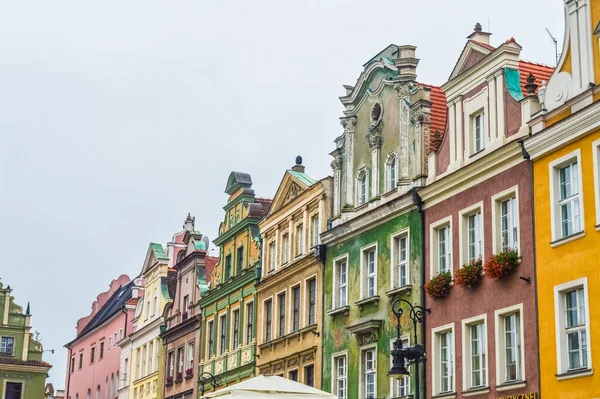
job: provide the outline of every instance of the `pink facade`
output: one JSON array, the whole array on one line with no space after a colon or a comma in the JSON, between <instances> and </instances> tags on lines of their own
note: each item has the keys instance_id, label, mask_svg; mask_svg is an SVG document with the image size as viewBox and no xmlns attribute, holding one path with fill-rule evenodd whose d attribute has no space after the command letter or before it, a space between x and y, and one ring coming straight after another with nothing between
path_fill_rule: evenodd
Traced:
<instances>
[{"instance_id":1,"label":"pink facade","mask_svg":"<svg viewBox=\"0 0 600 399\"><path fill-rule=\"evenodd\" d=\"M117 397L120 361L120 348L116 343L131 332L134 308L126 306L127 302L138 295L138 289L127 275L122 275L111 282L109 290L99 295L92 305L92 311L90 315L79 320L76 327L77 337L65 346L68 350L67 371L65 397L69 399L112 399Z\"/></svg>"}]
</instances>

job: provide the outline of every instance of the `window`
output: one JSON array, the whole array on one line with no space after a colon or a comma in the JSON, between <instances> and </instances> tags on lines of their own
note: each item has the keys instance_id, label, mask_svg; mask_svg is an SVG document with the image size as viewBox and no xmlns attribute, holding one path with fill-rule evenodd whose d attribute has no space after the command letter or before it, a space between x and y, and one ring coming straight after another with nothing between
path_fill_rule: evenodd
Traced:
<instances>
[{"instance_id":1,"label":"window","mask_svg":"<svg viewBox=\"0 0 600 399\"><path fill-rule=\"evenodd\" d=\"M21 399L23 392L23 387L21 382L6 382L6 386L5 399Z\"/></svg>"},{"instance_id":2,"label":"window","mask_svg":"<svg viewBox=\"0 0 600 399\"><path fill-rule=\"evenodd\" d=\"M377 264L376 259L377 247L376 245L362 250L361 272L362 274L362 289L361 298L369 298L375 296L377 293Z\"/></svg>"},{"instance_id":3,"label":"window","mask_svg":"<svg viewBox=\"0 0 600 399\"><path fill-rule=\"evenodd\" d=\"M313 216L311 221L312 223L312 230L313 246L317 246L319 244L320 240L319 236L320 232L319 218L318 214Z\"/></svg>"},{"instance_id":4,"label":"window","mask_svg":"<svg viewBox=\"0 0 600 399\"><path fill-rule=\"evenodd\" d=\"M78 366L80 367L78 367L81 371L83 364L83 352L80 352L79 355L79 362Z\"/></svg>"},{"instance_id":5,"label":"window","mask_svg":"<svg viewBox=\"0 0 600 399\"><path fill-rule=\"evenodd\" d=\"M496 371L497 379L496 384L500 385L524 380L524 350L521 343L523 342L523 335L521 323L522 308L522 304L518 304L507 308L496 310L495 314L496 320L496 340L499 349L496 350L496 363L497 367Z\"/></svg>"},{"instance_id":6,"label":"window","mask_svg":"<svg viewBox=\"0 0 600 399\"><path fill-rule=\"evenodd\" d=\"M168 354L168 377L174 378L174 367L175 363L174 356L174 352L172 351L171 350Z\"/></svg>"},{"instance_id":7,"label":"window","mask_svg":"<svg viewBox=\"0 0 600 399\"><path fill-rule=\"evenodd\" d=\"M96 346L92 345L90 351L90 363L93 364L95 360L95 347Z\"/></svg>"},{"instance_id":8,"label":"window","mask_svg":"<svg viewBox=\"0 0 600 399\"><path fill-rule=\"evenodd\" d=\"M142 365L141 369L142 375L143 376L147 375L145 374L147 370L146 368L147 354L147 347L145 344L142 348Z\"/></svg>"},{"instance_id":9,"label":"window","mask_svg":"<svg viewBox=\"0 0 600 399\"><path fill-rule=\"evenodd\" d=\"M316 280L317 279L313 278L308 281L308 325L312 325L316 324Z\"/></svg>"},{"instance_id":10,"label":"window","mask_svg":"<svg viewBox=\"0 0 600 399\"><path fill-rule=\"evenodd\" d=\"M485 148L484 122L485 113L479 113L479 114L472 116L472 142L473 154L479 152Z\"/></svg>"},{"instance_id":11,"label":"window","mask_svg":"<svg viewBox=\"0 0 600 399\"><path fill-rule=\"evenodd\" d=\"M268 299L264 304L265 308L264 315L265 313L265 341L270 341L272 338L272 300Z\"/></svg>"},{"instance_id":12,"label":"window","mask_svg":"<svg viewBox=\"0 0 600 399\"><path fill-rule=\"evenodd\" d=\"M14 349L14 338L12 337L4 337L4 336L0 338L0 354L7 355L13 355Z\"/></svg>"},{"instance_id":13,"label":"window","mask_svg":"<svg viewBox=\"0 0 600 399\"><path fill-rule=\"evenodd\" d=\"M347 256L343 256L345 257L334 261L335 266L334 287L334 302L333 304L334 308L338 308L348 306L348 297L347 264Z\"/></svg>"},{"instance_id":14,"label":"window","mask_svg":"<svg viewBox=\"0 0 600 399\"><path fill-rule=\"evenodd\" d=\"M460 247L460 264L466 264L483 258L483 223L482 219L483 203L480 202L462 210L459 213ZM445 241L446 237L441 238Z\"/></svg>"},{"instance_id":15,"label":"window","mask_svg":"<svg viewBox=\"0 0 600 399\"><path fill-rule=\"evenodd\" d=\"M246 307L246 324L247 322L246 329L246 344L250 344L252 342L253 338L253 326L254 316L253 307L253 303L249 303Z\"/></svg>"},{"instance_id":16,"label":"window","mask_svg":"<svg viewBox=\"0 0 600 399\"><path fill-rule=\"evenodd\" d=\"M274 242L273 242L269 244L270 258L270 271L274 271L276 266L276 246Z\"/></svg>"},{"instance_id":17,"label":"window","mask_svg":"<svg viewBox=\"0 0 600 399\"><path fill-rule=\"evenodd\" d=\"M557 240L568 237L583 231L583 208L581 178L581 166L579 160L580 154L580 150L576 151L550 163L551 181L550 180L551 192L553 197L552 204L552 211L551 215L553 230L553 240Z\"/></svg>"},{"instance_id":18,"label":"window","mask_svg":"<svg viewBox=\"0 0 600 399\"><path fill-rule=\"evenodd\" d=\"M432 341L434 346L432 366L433 382L433 386L435 394L451 393L455 389L454 366L454 323L448 325L439 327L432 329L433 340Z\"/></svg>"},{"instance_id":19,"label":"window","mask_svg":"<svg viewBox=\"0 0 600 399\"><path fill-rule=\"evenodd\" d=\"M289 371L289 376L288 378L293 381L298 381L298 369Z\"/></svg>"},{"instance_id":20,"label":"window","mask_svg":"<svg viewBox=\"0 0 600 399\"><path fill-rule=\"evenodd\" d=\"M225 277L228 278L232 276L232 258L231 254L227 254L225 258Z\"/></svg>"},{"instance_id":21,"label":"window","mask_svg":"<svg viewBox=\"0 0 600 399\"><path fill-rule=\"evenodd\" d=\"M463 346L463 380L465 389L478 388L487 386L487 330L486 315L482 315L467 320L463 320L462 328Z\"/></svg>"},{"instance_id":22,"label":"window","mask_svg":"<svg viewBox=\"0 0 600 399\"><path fill-rule=\"evenodd\" d=\"M241 272L244 266L244 248L243 246L239 246L237 249L237 256L236 269L238 273Z\"/></svg>"},{"instance_id":23,"label":"window","mask_svg":"<svg viewBox=\"0 0 600 399\"><path fill-rule=\"evenodd\" d=\"M215 353L214 349L214 321L212 320L208 322L208 358L212 357Z\"/></svg>"},{"instance_id":24,"label":"window","mask_svg":"<svg viewBox=\"0 0 600 399\"><path fill-rule=\"evenodd\" d=\"M296 227L296 256L303 254L304 250L304 231L303 226L304 225L300 224Z\"/></svg>"},{"instance_id":25,"label":"window","mask_svg":"<svg viewBox=\"0 0 600 399\"><path fill-rule=\"evenodd\" d=\"M186 317L187 317L188 310L189 304L189 296L187 295L185 295L183 299L183 316Z\"/></svg>"},{"instance_id":26,"label":"window","mask_svg":"<svg viewBox=\"0 0 600 399\"><path fill-rule=\"evenodd\" d=\"M156 289L155 288L154 292L153 313L155 316L158 311L158 297ZM116 338L115 336L115 340L116 342Z\"/></svg>"},{"instance_id":27,"label":"window","mask_svg":"<svg viewBox=\"0 0 600 399\"><path fill-rule=\"evenodd\" d=\"M286 296L285 292L278 295L279 313L279 335L280 337L285 335L286 311Z\"/></svg>"},{"instance_id":28,"label":"window","mask_svg":"<svg viewBox=\"0 0 600 399\"><path fill-rule=\"evenodd\" d=\"M183 374L184 360L184 347L182 346L177 349L177 360L178 364L177 373L177 378L181 378Z\"/></svg>"},{"instance_id":29,"label":"window","mask_svg":"<svg viewBox=\"0 0 600 399\"><path fill-rule=\"evenodd\" d=\"M314 365L309 365L304 368L304 381L305 385L307 385L311 387L314 387Z\"/></svg>"},{"instance_id":30,"label":"window","mask_svg":"<svg viewBox=\"0 0 600 399\"><path fill-rule=\"evenodd\" d=\"M391 154L388 159L387 166L387 172L388 180L387 191L391 191L397 188L398 177L397 174L397 158L395 154Z\"/></svg>"},{"instance_id":31,"label":"window","mask_svg":"<svg viewBox=\"0 0 600 399\"><path fill-rule=\"evenodd\" d=\"M283 262L281 263L285 264L289 262L290 260L290 245L289 234L285 233L287 234L283 234L282 239L283 246L284 250L283 257Z\"/></svg>"},{"instance_id":32,"label":"window","mask_svg":"<svg viewBox=\"0 0 600 399\"><path fill-rule=\"evenodd\" d=\"M123 374L123 381L122 379L123 384L120 386L123 387L128 386L129 384L129 378L128 380L129 372L129 360L130 359L126 358L124 360L124 366L122 376Z\"/></svg>"},{"instance_id":33,"label":"window","mask_svg":"<svg viewBox=\"0 0 600 399\"><path fill-rule=\"evenodd\" d=\"M300 286L295 286L297 287L292 288L293 306L293 327L292 331L298 331L300 328L300 300L301 302L300 295Z\"/></svg>"},{"instance_id":34,"label":"window","mask_svg":"<svg viewBox=\"0 0 600 399\"><path fill-rule=\"evenodd\" d=\"M596 227L600 226L600 138L592 143L593 160L594 174L594 186L596 205Z\"/></svg>"},{"instance_id":35,"label":"window","mask_svg":"<svg viewBox=\"0 0 600 399\"><path fill-rule=\"evenodd\" d=\"M237 309L233 311L233 331L232 338L233 340L232 345L232 349L234 350L239 346L240 342L239 338L240 320L240 316L239 309Z\"/></svg>"},{"instance_id":36,"label":"window","mask_svg":"<svg viewBox=\"0 0 600 399\"><path fill-rule=\"evenodd\" d=\"M70 373L73 373L75 369L75 356L72 356L70 360Z\"/></svg>"},{"instance_id":37,"label":"window","mask_svg":"<svg viewBox=\"0 0 600 399\"><path fill-rule=\"evenodd\" d=\"M391 259L392 269L391 267L392 279L391 289L403 287L409 285L409 240L408 231L404 231L391 236L391 246L392 250Z\"/></svg>"},{"instance_id":38,"label":"window","mask_svg":"<svg viewBox=\"0 0 600 399\"><path fill-rule=\"evenodd\" d=\"M358 180L358 205L362 205L366 203L367 201L367 175L366 171L362 171L359 175Z\"/></svg>"},{"instance_id":39,"label":"window","mask_svg":"<svg viewBox=\"0 0 600 399\"><path fill-rule=\"evenodd\" d=\"M194 355L195 345L193 341L188 343L187 360L186 369L192 369L193 371L194 361Z\"/></svg>"},{"instance_id":40,"label":"window","mask_svg":"<svg viewBox=\"0 0 600 399\"><path fill-rule=\"evenodd\" d=\"M583 278L555 287L555 301L557 343L557 350L559 374L564 374L572 371L576 371L591 368L591 354L589 338L589 323L587 278Z\"/></svg>"},{"instance_id":41,"label":"window","mask_svg":"<svg viewBox=\"0 0 600 399\"><path fill-rule=\"evenodd\" d=\"M437 222L431 226L431 234L430 257L431 277L441 273L452 272L452 239L451 232L452 228L451 219L450 217Z\"/></svg>"},{"instance_id":42,"label":"window","mask_svg":"<svg viewBox=\"0 0 600 399\"><path fill-rule=\"evenodd\" d=\"M109 337L108 345L108 349L109 351L112 345L112 337Z\"/></svg>"},{"instance_id":43,"label":"window","mask_svg":"<svg viewBox=\"0 0 600 399\"><path fill-rule=\"evenodd\" d=\"M334 375L333 382L334 386L332 391L337 395L338 399L347 399L347 359L346 354L342 356L334 357L333 364L334 362Z\"/></svg>"},{"instance_id":44,"label":"window","mask_svg":"<svg viewBox=\"0 0 600 399\"><path fill-rule=\"evenodd\" d=\"M362 368L363 366L362 380L364 392L364 398L376 398L376 353L375 349L362 350Z\"/></svg>"},{"instance_id":45,"label":"window","mask_svg":"<svg viewBox=\"0 0 600 399\"><path fill-rule=\"evenodd\" d=\"M221 316L220 316L219 320L220 324L220 349L219 353L220 355L224 354L227 349L226 334L226 325L227 321L226 314Z\"/></svg>"},{"instance_id":46,"label":"window","mask_svg":"<svg viewBox=\"0 0 600 399\"><path fill-rule=\"evenodd\" d=\"M148 365L147 374L149 374L153 372L153 359L154 347L154 343L152 340L149 344L148 359Z\"/></svg>"},{"instance_id":47,"label":"window","mask_svg":"<svg viewBox=\"0 0 600 399\"><path fill-rule=\"evenodd\" d=\"M117 344L117 340L118 340L117 336L117 332L115 332L114 335L113 346L116 346Z\"/></svg>"},{"instance_id":48,"label":"window","mask_svg":"<svg viewBox=\"0 0 600 399\"><path fill-rule=\"evenodd\" d=\"M145 315L145 320L147 320L149 318L150 314L150 303L151 305L149 298L146 304ZM109 349L108 347L109 351L111 346L111 339L109 336Z\"/></svg>"},{"instance_id":49,"label":"window","mask_svg":"<svg viewBox=\"0 0 600 399\"><path fill-rule=\"evenodd\" d=\"M103 360L104 354L104 341L100 341L99 356L100 361L102 358Z\"/></svg>"}]
</instances>

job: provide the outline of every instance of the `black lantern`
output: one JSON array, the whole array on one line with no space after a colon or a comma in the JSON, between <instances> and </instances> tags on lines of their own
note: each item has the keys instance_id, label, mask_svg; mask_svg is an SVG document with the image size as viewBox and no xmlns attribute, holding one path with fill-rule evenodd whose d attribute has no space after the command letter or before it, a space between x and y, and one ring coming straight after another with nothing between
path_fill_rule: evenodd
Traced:
<instances>
[{"instance_id":1,"label":"black lantern","mask_svg":"<svg viewBox=\"0 0 600 399\"><path fill-rule=\"evenodd\" d=\"M213 388L215 388L221 384L220 378L215 376L208 372L203 372L199 377L198 381L200 386L201 396L205 395L204 394L205 388L205 384L209 383L211 384Z\"/></svg>"},{"instance_id":2,"label":"black lantern","mask_svg":"<svg viewBox=\"0 0 600 399\"><path fill-rule=\"evenodd\" d=\"M432 309L425 309L420 306L415 306L404 299L397 299L392 304L392 308L397 320L397 335L393 348L390 353L392 357L392 367L388 373L388 375L397 379L410 375L406 365L416 365L425 360L425 349L423 345L417 343L417 324L422 323L425 313L430 314ZM400 307L401 303L405 303L410 309L409 317L413 324L413 333L414 345L409 347L403 347L401 337L401 329L400 320L405 311ZM420 388L419 383L420 375L418 367L415 374L415 399L419 399L419 392Z\"/></svg>"}]
</instances>

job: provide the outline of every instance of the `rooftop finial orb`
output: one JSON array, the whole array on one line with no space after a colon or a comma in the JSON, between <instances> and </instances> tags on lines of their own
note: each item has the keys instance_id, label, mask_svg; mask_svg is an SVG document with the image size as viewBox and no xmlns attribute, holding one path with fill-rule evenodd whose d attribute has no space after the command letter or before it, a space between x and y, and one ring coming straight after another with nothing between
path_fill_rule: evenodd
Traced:
<instances>
[{"instance_id":1,"label":"rooftop finial orb","mask_svg":"<svg viewBox=\"0 0 600 399\"><path fill-rule=\"evenodd\" d=\"M299 154L296 158L295 163L296 161L296 165L301 165L303 160L302 159L302 158Z\"/></svg>"},{"instance_id":2,"label":"rooftop finial orb","mask_svg":"<svg viewBox=\"0 0 600 399\"><path fill-rule=\"evenodd\" d=\"M481 32L482 30L482 25L478 22L477 24L476 22L475 28L474 30L478 32Z\"/></svg>"}]
</instances>

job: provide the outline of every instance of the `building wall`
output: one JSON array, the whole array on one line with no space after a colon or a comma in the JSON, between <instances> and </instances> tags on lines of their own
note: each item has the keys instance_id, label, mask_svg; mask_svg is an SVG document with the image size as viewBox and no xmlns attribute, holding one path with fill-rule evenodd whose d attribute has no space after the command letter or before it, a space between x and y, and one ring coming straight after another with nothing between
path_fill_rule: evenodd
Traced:
<instances>
[{"instance_id":1,"label":"building wall","mask_svg":"<svg viewBox=\"0 0 600 399\"><path fill-rule=\"evenodd\" d=\"M420 227L420 218L415 210L402 214L397 214L391 219L358 234L346 237L340 243L330 244L327 248L327 258L324 270L324 286L323 353L323 374L322 389L335 393L333 358L339 355L347 354L347 398L365 398L361 374L361 348L376 346L376 378L377 384L376 397L391 397L390 386L395 383L387 374L391 366L390 353L392 340L396 338L396 318L392 311L391 305L394 299L403 298L414 304L420 304L421 275L419 271L421 246ZM386 294L390 291L391 249L391 236L402 231L407 231L409 235L410 263L409 275L410 287L394 294ZM360 278L361 247L377 243L377 288L378 302L365 305L360 309L356 302L360 300L361 276ZM349 308L346 315L343 311L332 315L334 261L347 253L348 259L348 300ZM361 346L357 336L347 328L368 320L382 320L374 338L367 334ZM407 334L412 337L412 329L407 310L401 321L403 336ZM411 386L415 386L414 377L411 381ZM412 346L415 339L409 338Z\"/></svg>"},{"instance_id":2,"label":"building wall","mask_svg":"<svg viewBox=\"0 0 600 399\"><path fill-rule=\"evenodd\" d=\"M595 189L599 187L598 174L598 164L594 164L592 148L593 142L600 139L600 129L595 131L557 150L535 160L534 168L536 216L536 243L540 354L540 378L544 397L576 398L581 397L594 397L600 395L600 378L596 375L584 375L579 378L560 380L555 375L560 374L557 357L557 314L555 308L555 286L586 277L588 296L587 300L590 324L588 330L590 335L592 368L600 362L600 329L597 324L600 317L600 309L597 305L600 300L600 275L597 267L600 254L600 235L597 216L599 211ZM578 149L581 153L581 181L583 190L582 199L584 218L582 225L585 232L583 236L573 241L553 248L550 218L550 163ZM558 317L564 317L561 313Z\"/></svg>"}]
</instances>

